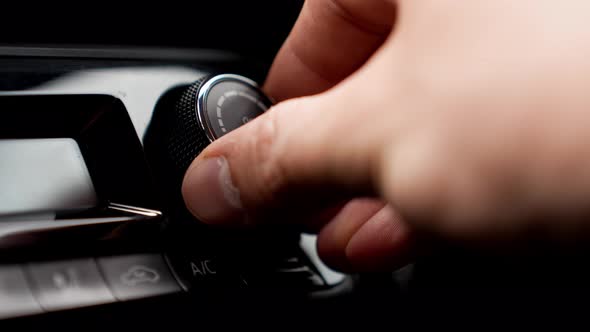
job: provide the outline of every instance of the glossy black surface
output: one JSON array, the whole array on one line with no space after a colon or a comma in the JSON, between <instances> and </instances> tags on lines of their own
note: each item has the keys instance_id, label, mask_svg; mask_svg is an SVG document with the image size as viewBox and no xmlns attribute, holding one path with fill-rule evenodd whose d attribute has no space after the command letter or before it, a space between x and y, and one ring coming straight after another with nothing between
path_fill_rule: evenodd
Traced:
<instances>
[{"instance_id":1,"label":"glossy black surface","mask_svg":"<svg viewBox=\"0 0 590 332\"><path fill-rule=\"evenodd\" d=\"M234 52L263 63L269 63L289 32L303 2L302 0L211 1L203 0L183 1L177 0L149 3L140 3L106 0L90 4L91 9L84 6L56 2L48 3L39 3L31 6L16 2L4 4L3 11L6 15L0 24L0 44L13 46L26 44L59 45L94 45L180 47L194 49L216 49Z\"/></svg>"}]
</instances>

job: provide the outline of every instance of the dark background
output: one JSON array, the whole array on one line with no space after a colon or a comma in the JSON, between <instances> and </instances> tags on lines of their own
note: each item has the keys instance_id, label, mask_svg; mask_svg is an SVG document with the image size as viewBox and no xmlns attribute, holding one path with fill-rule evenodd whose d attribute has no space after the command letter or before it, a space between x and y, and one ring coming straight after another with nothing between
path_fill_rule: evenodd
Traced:
<instances>
[{"instance_id":1,"label":"dark background","mask_svg":"<svg viewBox=\"0 0 590 332\"><path fill-rule=\"evenodd\" d=\"M40 4L32 2L9 4L3 3L0 12L0 45L37 45L41 44L78 45L120 45L157 46L224 49L236 52L261 62L270 62L288 34L300 10L303 0L244 0L240 1L204 0L180 1L144 1L140 3L125 1L80 1L74 4L65 4L51 1Z\"/></svg>"}]
</instances>

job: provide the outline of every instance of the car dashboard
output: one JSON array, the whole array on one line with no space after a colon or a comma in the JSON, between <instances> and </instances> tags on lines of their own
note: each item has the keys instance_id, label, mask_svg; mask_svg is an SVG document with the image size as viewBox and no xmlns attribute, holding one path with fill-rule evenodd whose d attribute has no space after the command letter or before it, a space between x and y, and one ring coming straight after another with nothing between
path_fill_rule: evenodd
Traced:
<instances>
[{"instance_id":1,"label":"car dashboard","mask_svg":"<svg viewBox=\"0 0 590 332\"><path fill-rule=\"evenodd\" d=\"M79 9L74 16L54 5L32 11L8 8L7 12L30 13L29 21L39 28L32 32L12 29L22 22L17 14L0 23L8 33L0 39L0 330L48 328L67 331L241 329L276 330L378 328L392 324L398 327L477 321L539 320L547 311L555 315L567 301L586 298L590 269L586 268L587 250L572 254L540 251L522 256L500 257L443 244L400 270L377 273L345 274L330 270L317 256L314 236L284 227L232 230L206 226L190 215L181 203L178 181L160 162L165 158L160 127L173 108L179 90L207 75L236 74L261 84L277 51L296 18L302 1L262 1L258 3L199 1L189 4L177 3L141 8L101 3L91 15ZM584 318L574 310L567 315L574 318Z\"/></svg>"},{"instance_id":2,"label":"car dashboard","mask_svg":"<svg viewBox=\"0 0 590 332\"><path fill-rule=\"evenodd\" d=\"M302 236L299 231L270 229L245 231L220 230L204 225L170 201L166 187L171 180L157 166L161 151L157 149L158 135L155 124L169 109L166 97L178 87L186 85L207 74L231 72L260 80L265 72L229 52L167 49L4 47L0 49L0 87L0 151L4 160L0 178L3 201L0 205L0 242L2 261L0 268L0 317L6 319L34 320L74 311L99 312L113 306L140 306L144 302L181 298L207 303L212 299L233 299L250 297L283 299L328 298L347 293L352 287L352 277L330 271L316 256L313 236Z\"/></svg>"}]
</instances>

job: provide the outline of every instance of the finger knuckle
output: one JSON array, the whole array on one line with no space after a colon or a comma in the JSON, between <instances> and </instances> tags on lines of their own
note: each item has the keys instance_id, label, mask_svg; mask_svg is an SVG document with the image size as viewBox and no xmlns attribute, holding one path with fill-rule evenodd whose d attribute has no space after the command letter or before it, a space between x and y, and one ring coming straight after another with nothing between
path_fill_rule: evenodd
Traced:
<instances>
[{"instance_id":1,"label":"finger knuckle","mask_svg":"<svg viewBox=\"0 0 590 332\"><path fill-rule=\"evenodd\" d=\"M278 139L279 125L279 113L271 111L259 120L254 129L254 133L249 139L248 150L252 173L247 175L247 179L254 182L249 185L252 195L257 200L272 201L276 193L285 181L285 175L281 155L276 145Z\"/></svg>"},{"instance_id":2,"label":"finger knuckle","mask_svg":"<svg viewBox=\"0 0 590 332\"><path fill-rule=\"evenodd\" d=\"M462 154L461 145L453 139L454 135L442 132L435 134L422 134L399 145L386 161L385 190L388 199L400 209L406 218L418 226L449 235L457 235L466 234L482 216L489 215L489 208L493 203L494 197L487 194L495 187L489 169L482 167L479 159L475 156Z\"/></svg>"}]
</instances>

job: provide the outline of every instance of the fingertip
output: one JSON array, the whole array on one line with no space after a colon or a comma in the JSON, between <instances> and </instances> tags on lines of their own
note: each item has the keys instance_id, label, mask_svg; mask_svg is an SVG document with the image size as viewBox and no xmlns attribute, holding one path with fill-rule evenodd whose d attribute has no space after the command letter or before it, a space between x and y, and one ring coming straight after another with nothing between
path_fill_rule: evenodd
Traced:
<instances>
[{"instance_id":1,"label":"fingertip","mask_svg":"<svg viewBox=\"0 0 590 332\"><path fill-rule=\"evenodd\" d=\"M369 271L390 270L404 266L411 260L412 254L412 238L410 230L393 209L392 207L386 206L360 227L350 239L345 249L345 255L349 265L353 267L355 271Z\"/></svg>"},{"instance_id":2,"label":"fingertip","mask_svg":"<svg viewBox=\"0 0 590 332\"><path fill-rule=\"evenodd\" d=\"M349 263L345 250L351 238L362 226L366 222L381 209L385 204L375 199L355 199L347 204L323 227L318 236L317 247L319 255L325 264L336 270L348 272L352 271L352 267Z\"/></svg>"},{"instance_id":3,"label":"fingertip","mask_svg":"<svg viewBox=\"0 0 590 332\"><path fill-rule=\"evenodd\" d=\"M182 188L183 199L188 210L201 221L208 224L223 225L238 225L243 223L242 208L238 189L232 183L228 164L226 159L222 157L211 157L196 160L187 172L183 181Z\"/></svg>"}]
</instances>

